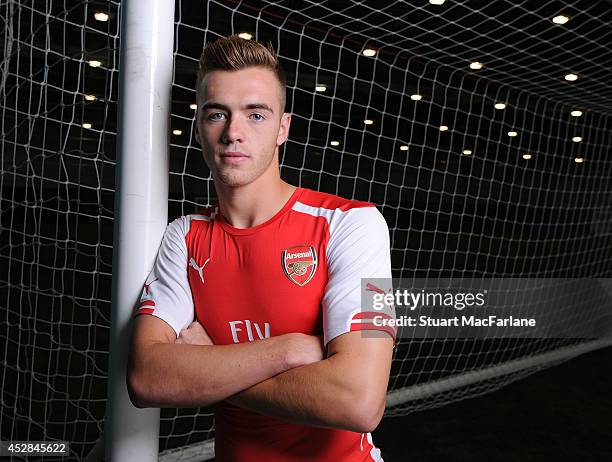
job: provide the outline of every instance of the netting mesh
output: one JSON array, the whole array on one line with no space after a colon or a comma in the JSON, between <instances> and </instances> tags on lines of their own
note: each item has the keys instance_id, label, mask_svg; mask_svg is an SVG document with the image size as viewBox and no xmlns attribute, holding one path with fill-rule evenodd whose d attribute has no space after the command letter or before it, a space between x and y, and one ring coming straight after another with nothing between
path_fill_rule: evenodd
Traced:
<instances>
[{"instance_id":1,"label":"netting mesh","mask_svg":"<svg viewBox=\"0 0 612 462\"><path fill-rule=\"evenodd\" d=\"M102 431L106 393L110 304L115 147L118 28L117 22L97 23L87 2L25 2L3 1L0 5L3 44L1 100L2 122L2 140L0 258L0 336L2 347L0 434L2 440L67 440L73 442L71 458L83 455ZM105 2L101 7L114 17L118 4ZM100 68L90 67L89 61L101 61ZM96 100L86 100L88 94L96 95Z\"/></svg>"},{"instance_id":2,"label":"netting mesh","mask_svg":"<svg viewBox=\"0 0 612 462\"><path fill-rule=\"evenodd\" d=\"M559 277L611 279L612 275L612 193L611 128L612 11L607 2L548 2L477 2L414 5L403 2L222 1L190 2L183 0L176 3L172 129L182 131L171 142L169 217L190 213L214 200L212 181L194 138L195 71L202 44L231 33L248 32L275 45L288 75L288 108L293 115L290 137L282 151L282 177L300 186L376 203L388 221L392 239L392 264L395 277ZM119 38L119 2L58 1L31 2L12 0L0 2L3 48L1 89L2 135L0 266L0 340L3 345L1 439L71 440L74 459L85 455L103 428L109 331ZM585 343L580 339L478 339L402 340L394 356L390 388L391 392L427 385L433 392L393 404L388 413L395 416L487 392L563 359L542 355ZM214 437L211 409L166 409L162 411L161 450L178 447ZM496 377L482 373L480 380L438 392L431 384L525 358L547 357ZM550 18L563 12L571 18L567 25L554 25ZM94 11L109 14L107 23L94 20ZM369 46L377 53L369 58L361 52ZM468 67L477 60L485 66L478 70ZM575 82L563 78L572 72L579 77Z\"/></svg>"}]
</instances>

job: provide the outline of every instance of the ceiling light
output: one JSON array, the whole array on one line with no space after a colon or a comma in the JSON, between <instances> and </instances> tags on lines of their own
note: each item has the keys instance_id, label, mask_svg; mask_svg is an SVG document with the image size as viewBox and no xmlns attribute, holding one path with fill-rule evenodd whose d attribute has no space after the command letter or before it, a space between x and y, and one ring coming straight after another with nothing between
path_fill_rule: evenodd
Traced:
<instances>
[{"instance_id":1,"label":"ceiling light","mask_svg":"<svg viewBox=\"0 0 612 462\"><path fill-rule=\"evenodd\" d=\"M582 116L582 111L578 110L575 110L571 112L571 116L578 117Z\"/></svg>"},{"instance_id":2,"label":"ceiling light","mask_svg":"<svg viewBox=\"0 0 612 462\"><path fill-rule=\"evenodd\" d=\"M108 21L109 17L110 16L106 13L102 12L97 12L94 14L94 18L98 21L104 22Z\"/></svg>"},{"instance_id":3,"label":"ceiling light","mask_svg":"<svg viewBox=\"0 0 612 462\"><path fill-rule=\"evenodd\" d=\"M182 130L178 129L176 129L171 132L175 135L180 135L182 134Z\"/></svg>"},{"instance_id":4,"label":"ceiling light","mask_svg":"<svg viewBox=\"0 0 612 462\"><path fill-rule=\"evenodd\" d=\"M315 87L315 91L318 92L325 92L326 90L326 85L321 84L317 84Z\"/></svg>"},{"instance_id":5,"label":"ceiling light","mask_svg":"<svg viewBox=\"0 0 612 462\"><path fill-rule=\"evenodd\" d=\"M532 155L528 153L523 154L523 159L528 160L532 158Z\"/></svg>"},{"instance_id":6,"label":"ceiling light","mask_svg":"<svg viewBox=\"0 0 612 462\"><path fill-rule=\"evenodd\" d=\"M483 68L483 64L479 62L472 62L469 67L474 70L479 70Z\"/></svg>"},{"instance_id":7,"label":"ceiling light","mask_svg":"<svg viewBox=\"0 0 612 462\"><path fill-rule=\"evenodd\" d=\"M84 122L86 123L82 123L82 127L86 129L90 129L92 128L92 124L90 123Z\"/></svg>"},{"instance_id":8,"label":"ceiling light","mask_svg":"<svg viewBox=\"0 0 612 462\"><path fill-rule=\"evenodd\" d=\"M581 157L577 157L574 159L575 163L582 163L584 162L584 158Z\"/></svg>"},{"instance_id":9,"label":"ceiling light","mask_svg":"<svg viewBox=\"0 0 612 462\"><path fill-rule=\"evenodd\" d=\"M441 125L439 128L440 131L446 131L448 130L448 126L444 125Z\"/></svg>"},{"instance_id":10,"label":"ceiling light","mask_svg":"<svg viewBox=\"0 0 612 462\"><path fill-rule=\"evenodd\" d=\"M402 151L408 151L409 147L408 145L402 145L398 148Z\"/></svg>"},{"instance_id":11,"label":"ceiling light","mask_svg":"<svg viewBox=\"0 0 612 462\"><path fill-rule=\"evenodd\" d=\"M519 134L515 131L509 131L508 134L509 137L515 137Z\"/></svg>"},{"instance_id":12,"label":"ceiling light","mask_svg":"<svg viewBox=\"0 0 612 462\"><path fill-rule=\"evenodd\" d=\"M583 138L580 136L574 136L572 139L573 142L581 142Z\"/></svg>"},{"instance_id":13,"label":"ceiling light","mask_svg":"<svg viewBox=\"0 0 612 462\"><path fill-rule=\"evenodd\" d=\"M94 95L90 94L87 94L83 96L86 101L94 101L98 98Z\"/></svg>"},{"instance_id":14,"label":"ceiling light","mask_svg":"<svg viewBox=\"0 0 612 462\"><path fill-rule=\"evenodd\" d=\"M373 120L369 119L365 119L364 122L365 125L371 125L375 122Z\"/></svg>"},{"instance_id":15,"label":"ceiling light","mask_svg":"<svg viewBox=\"0 0 612 462\"><path fill-rule=\"evenodd\" d=\"M253 37L253 35L247 32L243 32L237 35L239 36L239 37L246 40L251 40Z\"/></svg>"},{"instance_id":16,"label":"ceiling light","mask_svg":"<svg viewBox=\"0 0 612 462\"><path fill-rule=\"evenodd\" d=\"M558 24L564 24L568 22L569 21L569 17L564 15L560 15L556 16L552 19L553 23Z\"/></svg>"},{"instance_id":17,"label":"ceiling light","mask_svg":"<svg viewBox=\"0 0 612 462\"><path fill-rule=\"evenodd\" d=\"M340 142L336 140L332 140L330 143L330 145L336 147L340 145Z\"/></svg>"},{"instance_id":18,"label":"ceiling light","mask_svg":"<svg viewBox=\"0 0 612 462\"><path fill-rule=\"evenodd\" d=\"M422 95L418 94L413 94L410 96L411 100L418 101L422 99Z\"/></svg>"},{"instance_id":19,"label":"ceiling light","mask_svg":"<svg viewBox=\"0 0 612 462\"><path fill-rule=\"evenodd\" d=\"M465 155L471 155L472 153L472 151L470 150L464 150L463 153Z\"/></svg>"},{"instance_id":20,"label":"ceiling light","mask_svg":"<svg viewBox=\"0 0 612 462\"><path fill-rule=\"evenodd\" d=\"M99 61L95 60L91 60L88 62L89 66L96 68L97 67L99 67L103 64Z\"/></svg>"},{"instance_id":21,"label":"ceiling light","mask_svg":"<svg viewBox=\"0 0 612 462\"><path fill-rule=\"evenodd\" d=\"M575 81L579 79L578 75L571 73L564 76L565 80L570 81Z\"/></svg>"},{"instance_id":22,"label":"ceiling light","mask_svg":"<svg viewBox=\"0 0 612 462\"><path fill-rule=\"evenodd\" d=\"M190 109L195 110L197 110L197 104L194 103L189 105Z\"/></svg>"},{"instance_id":23,"label":"ceiling light","mask_svg":"<svg viewBox=\"0 0 612 462\"><path fill-rule=\"evenodd\" d=\"M506 108L506 104L504 103L495 103L494 107L499 110L504 109Z\"/></svg>"},{"instance_id":24,"label":"ceiling light","mask_svg":"<svg viewBox=\"0 0 612 462\"><path fill-rule=\"evenodd\" d=\"M446 1L444 0L429 0L429 3L433 5L441 5Z\"/></svg>"},{"instance_id":25,"label":"ceiling light","mask_svg":"<svg viewBox=\"0 0 612 462\"><path fill-rule=\"evenodd\" d=\"M367 57L372 57L376 55L376 50L375 50L371 48L367 48L363 50L362 54Z\"/></svg>"}]
</instances>

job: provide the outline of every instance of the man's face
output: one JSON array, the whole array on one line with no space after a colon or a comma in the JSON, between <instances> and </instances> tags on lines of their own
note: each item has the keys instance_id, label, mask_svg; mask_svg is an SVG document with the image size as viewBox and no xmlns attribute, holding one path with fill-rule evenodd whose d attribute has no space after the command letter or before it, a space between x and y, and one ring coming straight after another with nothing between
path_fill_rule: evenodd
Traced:
<instances>
[{"instance_id":1,"label":"man's face","mask_svg":"<svg viewBox=\"0 0 612 462\"><path fill-rule=\"evenodd\" d=\"M278 148L287 138L291 115L281 113L281 87L274 73L270 70L260 67L251 67L242 70L234 71L212 71L205 76L201 84L198 119L196 127L196 140L201 144L204 158L212 173L214 180L231 187L236 187L249 184L261 177L274 178L278 173Z\"/></svg>"}]
</instances>

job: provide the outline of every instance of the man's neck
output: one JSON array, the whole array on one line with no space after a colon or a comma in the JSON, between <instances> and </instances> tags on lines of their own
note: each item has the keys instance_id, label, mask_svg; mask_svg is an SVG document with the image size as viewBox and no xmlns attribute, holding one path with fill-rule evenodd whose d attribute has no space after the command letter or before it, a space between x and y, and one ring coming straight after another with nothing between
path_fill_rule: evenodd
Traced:
<instances>
[{"instance_id":1,"label":"man's neck","mask_svg":"<svg viewBox=\"0 0 612 462\"><path fill-rule=\"evenodd\" d=\"M291 197L296 187L285 182L280 177L275 181L256 182L240 187L230 187L224 186L216 187L219 202L220 212L228 223L237 228L248 228L256 226L265 222L279 212Z\"/></svg>"}]
</instances>

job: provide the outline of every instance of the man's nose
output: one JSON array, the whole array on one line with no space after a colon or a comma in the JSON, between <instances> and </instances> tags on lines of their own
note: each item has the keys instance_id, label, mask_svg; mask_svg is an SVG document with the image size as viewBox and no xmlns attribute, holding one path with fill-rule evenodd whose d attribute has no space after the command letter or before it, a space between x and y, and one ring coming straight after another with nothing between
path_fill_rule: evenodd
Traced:
<instances>
[{"instance_id":1,"label":"man's nose","mask_svg":"<svg viewBox=\"0 0 612 462\"><path fill-rule=\"evenodd\" d=\"M244 141L244 122L238 117L230 117L227 122L223 134L223 143L228 144Z\"/></svg>"}]
</instances>

